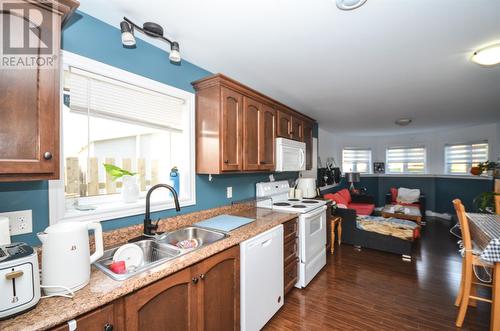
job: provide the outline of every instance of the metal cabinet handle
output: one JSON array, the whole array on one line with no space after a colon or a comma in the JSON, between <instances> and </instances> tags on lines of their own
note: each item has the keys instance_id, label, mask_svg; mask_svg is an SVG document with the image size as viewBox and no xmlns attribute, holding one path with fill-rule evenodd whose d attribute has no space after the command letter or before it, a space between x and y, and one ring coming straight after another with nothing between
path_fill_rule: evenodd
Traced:
<instances>
[{"instance_id":1,"label":"metal cabinet handle","mask_svg":"<svg viewBox=\"0 0 500 331\"><path fill-rule=\"evenodd\" d=\"M197 277L193 277L192 280L193 283L196 284L198 283L199 279Z\"/></svg>"},{"instance_id":2,"label":"metal cabinet handle","mask_svg":"<svg viewBox=\"0 0 500 331\"><path fill-rule=\"evenodd\" d=\"M106 323L104 326L104 331L113 331L114 328L112 324Z\"/></svg>"},{"instance_id":3,"label":"metal cabinet handle","mask_svg":"<svg viewBox=\"0 0 500 331\"><path fill-rule=\"evenodd\" d=\"M47 151L47 153L46 151L43 155L43 158L46 160L48 160L52 159L52 153Z\"/></svg>"},{"instance_id":4,"label":"metal cabinet handle","mask_svg":"<svg viewBox=\"0 0 500 331\"><path fill-rule=\"evenodd\" d=\"M205 274L202 274L198 277L202 280L206 279L205 278Z\"/></svg>"},{"instance_id":5,"label":"metal cabinet handle","mask_svg":"<svg viewBox=\"0 0 500 331\"><path fill-rule=\"evenodd\" d=\"M229 160L224 160L224 163L227 164L229 163Z\"/></svg>"}]
</instances>

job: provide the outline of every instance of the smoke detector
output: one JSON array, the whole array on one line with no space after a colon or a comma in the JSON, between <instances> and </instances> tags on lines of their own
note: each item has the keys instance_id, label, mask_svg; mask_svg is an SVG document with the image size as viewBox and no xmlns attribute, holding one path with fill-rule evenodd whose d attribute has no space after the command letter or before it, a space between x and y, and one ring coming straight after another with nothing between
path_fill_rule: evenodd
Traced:
<instances>
[{"instance_id":1,"label":"smoke detector","mask_svg":"<svg viewBox=\"0 0 500 331\"><path fill-rule=\"evenodd\" d=\"M358 8L364 4L367 0L336 0L336 4L339 9L344 10L352 10Z\"/></svg>"},{"instance_id":2,"label":"smoke detector","mask_svg":"<svg viewBox=\"0 0 500 331\"><path fill-rule=\"evenodd\" d=\"M412 119L408 118L400 118L402 119L397 119L395 122L395 124L401 126L405 126L409 125L412 121Z\"/></svg>"}]
</instances>

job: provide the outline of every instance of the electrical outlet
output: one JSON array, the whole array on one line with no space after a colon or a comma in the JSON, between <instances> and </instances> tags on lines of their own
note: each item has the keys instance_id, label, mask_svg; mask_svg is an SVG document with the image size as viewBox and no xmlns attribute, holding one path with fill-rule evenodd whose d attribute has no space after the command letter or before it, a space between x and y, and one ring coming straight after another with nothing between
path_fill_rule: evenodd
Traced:
<instances>
[{"instance_id":1,"label":"electrical outlet","mask_svg":"<svg viewBox=\"0 0 500 331\"><path fill-rule=\"evenodd\" d=\"M9 218L9 227L11 236L29 233L33 232L32 231L32 210L23 210L21 211L16 211L10 212L0 213L0 216L5 216Z\"/></svg>"},{"instance_id":2,"label":"electrical outlet","mask_svg":"<svg viewBox=\"0 0 500 331\"><path fill-rule=\"evenodd\" d=\"M228 199L232 198L233 194L232 189L232 187L227 187L227 197Z\"/></svg>"}]
</instances>

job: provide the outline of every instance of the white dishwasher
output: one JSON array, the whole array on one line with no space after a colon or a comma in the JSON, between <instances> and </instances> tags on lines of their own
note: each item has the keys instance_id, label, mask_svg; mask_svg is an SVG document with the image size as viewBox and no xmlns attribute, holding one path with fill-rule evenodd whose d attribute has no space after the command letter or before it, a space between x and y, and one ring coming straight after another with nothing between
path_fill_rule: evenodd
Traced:
<instances>
[{"instance_id":1,"label":"white dishwasher","mask_svg":"<svg viewBox=\"0 0 500 331\"><path fill-rule=\"evenodd\" d=\"M241 322L241 331L253 331L260 330L283 305L284 297L284 272L283 249L283 226L279 225L240 244L240 268Z\"/></svg>"}]
</instances>

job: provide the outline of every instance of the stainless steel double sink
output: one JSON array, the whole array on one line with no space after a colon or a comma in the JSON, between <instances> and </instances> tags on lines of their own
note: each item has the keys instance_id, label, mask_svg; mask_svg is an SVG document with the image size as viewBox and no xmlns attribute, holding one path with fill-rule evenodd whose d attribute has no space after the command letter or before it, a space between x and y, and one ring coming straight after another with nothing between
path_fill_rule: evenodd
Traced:
<instances>
[{"instance_id":1,"label":"stainless steel double sink","mask_svg":"<svg viewBox=\"0 0 500 331\"><path fill-rule=\"evenodd\" d=\"M140 273L148 270L168 261L171 261L181 256L226 238L228 234L218 231L192 226L190 226L149 239L142 240L134 243L142 250L144 256L142 265L135 268L129 268L126 273L116 273L111 270L110 266L113 261L113 257L119 247L111 249L105 251L103 257L94 263L96 267L115 280L124 280ZM198 247L185 249L178 247L177 244L183 241L195 239Z\"/></svg>"}]
</instances>

